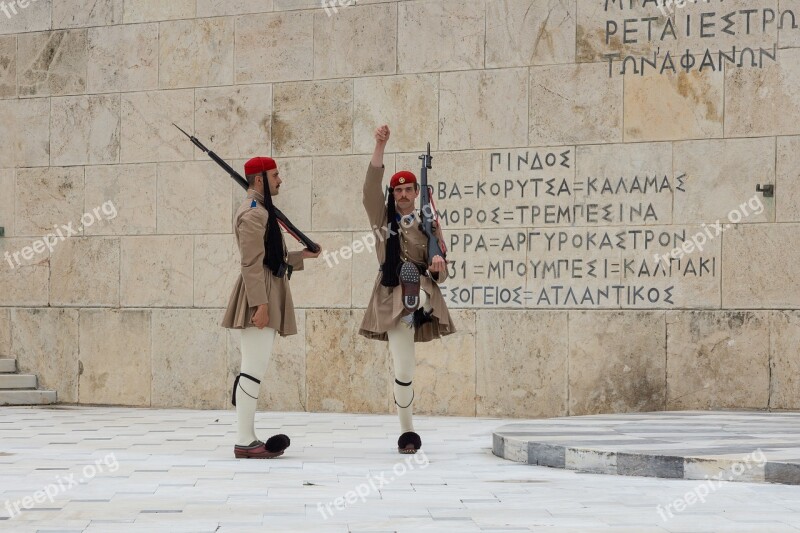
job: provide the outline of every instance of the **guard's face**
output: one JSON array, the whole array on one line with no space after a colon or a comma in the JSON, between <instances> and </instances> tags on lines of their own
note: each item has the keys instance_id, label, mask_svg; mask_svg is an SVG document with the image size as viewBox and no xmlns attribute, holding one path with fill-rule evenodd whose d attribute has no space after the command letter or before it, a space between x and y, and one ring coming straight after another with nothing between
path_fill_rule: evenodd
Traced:
<instances>
[{"instance_id":1,"label":"guard's face","mask_svg":"<svg viewBox=\"0 0 800 533\"><path fill-rule=\"evenodd\" d=\"M279 190L282 183L282 180L279 174L279 170L277 168L267 172L267 179L269 188L269 192L271 196L276 196L279 194Z\"/></svg>"},{"instance_id":2,"label":"guard's face","mask_svg":"<svg viewBox=\"0 0 800 533\"><path fill-rule=\"evenodd\" d=\"M416 184L404 184L396 186L393 190L394 197L397 208L401 210L406 211L413 208L416 200L419 195L419 191Z\"/></svg>"}]
</instances>

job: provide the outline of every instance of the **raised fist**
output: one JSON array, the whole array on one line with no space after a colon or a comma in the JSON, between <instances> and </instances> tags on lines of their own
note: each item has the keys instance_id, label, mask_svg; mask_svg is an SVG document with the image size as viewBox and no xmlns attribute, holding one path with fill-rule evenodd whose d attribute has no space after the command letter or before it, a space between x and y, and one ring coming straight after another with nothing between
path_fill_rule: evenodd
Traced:
<instances>
[{"instance_id":1,"label":"raised fist","mask_svg":"<svg viewBox=\"0 0 800 533\"><path fill-rule=\"evenodd\" d=\"M390 135L390 130L388 125L383 125L375 130L375 138L377 143L381 144L385 144L388 142Z\"/></svg>"}]
</instances>

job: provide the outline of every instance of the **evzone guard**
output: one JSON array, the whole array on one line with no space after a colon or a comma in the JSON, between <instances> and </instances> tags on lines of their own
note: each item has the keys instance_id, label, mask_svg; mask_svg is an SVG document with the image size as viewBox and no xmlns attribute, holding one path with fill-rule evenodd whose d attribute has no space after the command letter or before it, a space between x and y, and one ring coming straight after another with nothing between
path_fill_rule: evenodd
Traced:
<instances>
[{"instance_id":1,"label":"evzone guard","mask_svg":"<svg viewBox=\"0 0 800 533\"><path fill-rule=\"evenodd\" d=\"M233 228L241 259L241 272L234 286L222 324L227 329L241 329L241 368L233 386L232 401L237 413L237 440L233 450L236 458L272 458L280 456L290 444L290 438L283 434L275 435L263 442L255 436L255 414L261 381L267 369L276 333L286 337L297 333L289 280L294 270L303 270L303 260L320 256L321 247L306 236L273 204L272 197L278 195L282 180L275 161L268 157L255 157L244 164L246 179L194 136L175 125L195 146L205 153L247 192L247 197L234 215ZM305 250L288 253L280 227L305 246Z\"/></svg>"},{"instance_id":2,"label":"evzone guard","mask_svg":"<svg viewBox=\"0 0 800 533\"><path fill-rule=\"evenodd\" d=\"M241 330L241 369L233 385L232 400L237 416L237 437L233 452L236 458L272 458L280 456L290 444L290 438L283 434L274 435L265 441L258 439L255 433L255 415L261 382L266 372L276 334L287 336L297 333L293 302L289 285L289 279L293 271L303 270L303 260L319 257L319 248L288 253L279 225L278 210L273 206L272 197L277 195L282 182L275 160L267 157L256 157L244 164L248 187L247 198L239 207L234 217L233 228L241 257L241 272L234 286L222 324L225 328Z\"/></svg>"},{"instance_id":3,"label":"evzone guard","mask_svg":"<svg viewBox=\"0 0 800 533\"><path fill-rule=\"evenodd\" d=\"M388 341L394 368L394 397L402 431L397 443L399 454L416 453L421 447L421 438L414 430L412 412L415 395L413 384L415 365L415 342L426 342L454 333L455 329L438 284L447 279L446 249L440 225L435 220L428 189L422 188L423 203L421 211L415 211L415 203L421 192L417 177L410 171L399 171L390 178L388 198L385 202L383 184L384 172L383 155L390 136L390 128L385 125L375 130L376 144L363 187L363 204L372 228L381 228L388 237L384 246L377 246L376 251L380 268L359 334L371 339ZM423 185L426 185L426 169L431 168L431 159L429 151L427 156L421 156Z\"/></svg>"}]
</instances>

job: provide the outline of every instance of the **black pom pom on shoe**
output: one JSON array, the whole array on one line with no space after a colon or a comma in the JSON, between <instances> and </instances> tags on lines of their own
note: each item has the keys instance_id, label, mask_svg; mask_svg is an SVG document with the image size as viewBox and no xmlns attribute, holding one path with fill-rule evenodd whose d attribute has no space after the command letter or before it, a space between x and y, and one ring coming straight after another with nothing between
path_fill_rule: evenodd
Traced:
<instances>
[{"instance_id":1,"label":"black pom pom on shoe","mask_svg":"<svg viewBox=\"0 0 800 533\"><path fill-rule=\"evenodd\" d=\"M401 435L398 440L398 451L402 454L415 454L421 447L421 438L416 432L406 432Z\"/></svg>"},{"instance_id":2,"label":"black pom pom on shoe","mask_svg":"<svg viewBox=\"0 0 800 533\"><path fill-rule=\"evenodd\" d=\"M289 437L283 434L279 434L269 438L265 443L265 447L268 451L277 453L283 451L290 446L290 441Z\"/></svg>"},{"instance_id":3,"label":"black pom pom on shoe","mask_svg":"<svg viewBox=\"0 0 800 533\"><path fill-rule=\"evenodd\" d=\"M418 328L429 322L434 322L432 317L433 311L427 312L420 308L414 312L413 317L413 324L415 328Z\"/></svg>"}]
</instances>

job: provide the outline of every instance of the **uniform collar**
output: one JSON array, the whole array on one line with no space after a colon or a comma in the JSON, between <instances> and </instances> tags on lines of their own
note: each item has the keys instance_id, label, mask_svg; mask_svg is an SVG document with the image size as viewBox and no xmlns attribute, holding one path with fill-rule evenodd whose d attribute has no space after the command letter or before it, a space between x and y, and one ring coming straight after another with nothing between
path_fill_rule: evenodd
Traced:
<instances>
[{"instance_id":1,"label":"uniform collar","mask_svg":"<svg viewBox=\"0 0 800 533\"><path fill-rule=\"evenodd\" d=\"M264 204L264 195L252 189L248 189L247 194L247 198L250 199L256 199L259 203Z\"/></svg>"},{"instance_id":2,"label":"uniform collar","mask_svg":"<svg viewBox=\"0 0 800 533\"><path fill-rule=\"evenodd\" d=\"M416 218L418 214L414 211L409 214L404 216L397 213L396 218L397 222L402 223L406 225L411 225Z\"/></svg>"}]
</instances>

